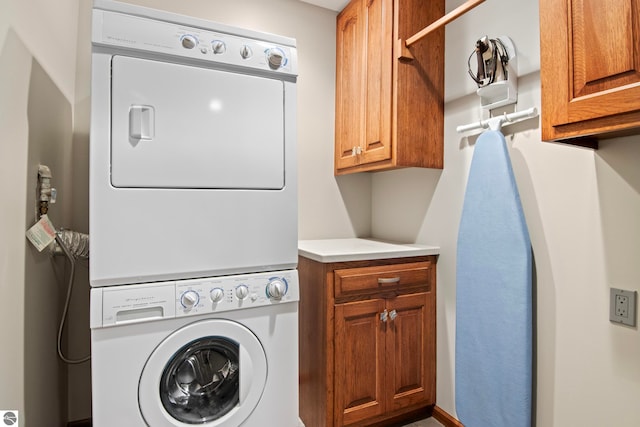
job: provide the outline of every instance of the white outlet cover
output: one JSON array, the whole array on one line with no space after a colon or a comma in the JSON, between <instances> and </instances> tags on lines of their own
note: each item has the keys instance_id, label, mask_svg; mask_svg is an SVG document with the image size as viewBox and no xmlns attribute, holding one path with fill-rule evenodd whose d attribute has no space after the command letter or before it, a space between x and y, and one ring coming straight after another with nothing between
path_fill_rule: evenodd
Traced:
<instances>
[{"instance_id":1,"label":"white outlet cover","mask_svg":"<svg viewBox=\"0 0 640 427\"><path fill-rule=\"evenodd\" d=\"M637 291L631 291L614 288L610 288L610 321L627 325L632 327L636 326L636 301ZM625 297L627 298L628 311L626 316L616 314L616 301L618 296Z\"/></svg>"}]
</instances>

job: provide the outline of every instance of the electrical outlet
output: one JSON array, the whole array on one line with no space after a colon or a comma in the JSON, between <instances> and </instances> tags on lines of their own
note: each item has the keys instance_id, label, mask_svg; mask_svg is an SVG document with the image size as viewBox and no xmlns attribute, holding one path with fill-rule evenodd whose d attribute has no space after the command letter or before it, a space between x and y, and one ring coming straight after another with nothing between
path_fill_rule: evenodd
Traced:
<instances>
[{"instance_id":1,"label":"electrical outlet","mask_svg":"<svg viewBox=\"0 0 640 427\"><path fill-rule=\"evenodd\" d=\"M630 326L636 326L636 298L637 292L613 288L610 288L610 320L617 323L621 323Z\"/></svg>"},{"instance_id":2,"label":"electrical outlet","mask_svg":"<svg viewBox=\"0 0 640 427\"><path fill-rule=\"evenodd\" d=\"M616 295L615 298L615 312L616 316L619 316L627 318L628 316L628 311L629 301L628 297L621 295Z\"/></svg>"}]
</instances>

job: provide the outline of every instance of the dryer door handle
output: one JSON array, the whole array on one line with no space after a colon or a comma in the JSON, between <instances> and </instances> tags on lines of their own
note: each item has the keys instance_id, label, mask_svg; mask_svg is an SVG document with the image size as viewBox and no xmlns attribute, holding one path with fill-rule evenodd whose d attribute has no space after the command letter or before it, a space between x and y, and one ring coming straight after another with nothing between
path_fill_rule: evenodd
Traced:
<instances>
[{"instance_id":1,"label":"dryer door handle","mask_svg":"<svg viewBox=\"0 0 640 427\"><path fill-rule=\"evenodd\" d=\"M136 141L143 140L151 140L154 138L155 118L155 111L152 106L144 105L132 105L129 110L129 138Z\"/></svg>"}]
</instances>

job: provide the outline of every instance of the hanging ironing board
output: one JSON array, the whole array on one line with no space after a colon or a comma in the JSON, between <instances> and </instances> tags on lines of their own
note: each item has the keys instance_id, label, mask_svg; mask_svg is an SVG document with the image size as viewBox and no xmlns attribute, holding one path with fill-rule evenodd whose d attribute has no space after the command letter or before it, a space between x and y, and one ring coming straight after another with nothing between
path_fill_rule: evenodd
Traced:
<instances>
[{"instance_id":1,"label":"hanging ironing board","mask_svg":"<svg viewBox=\"0 0 640 427\"><path fill-rule=\"evenodd\" d=\"M455 388L457 416L465 427L531 427L532 359L532 258L530 241L504 137L499 131L491 130L482 134L476 142L463 207L457 245L456 332Z\"/></svg>"}]
</instances>

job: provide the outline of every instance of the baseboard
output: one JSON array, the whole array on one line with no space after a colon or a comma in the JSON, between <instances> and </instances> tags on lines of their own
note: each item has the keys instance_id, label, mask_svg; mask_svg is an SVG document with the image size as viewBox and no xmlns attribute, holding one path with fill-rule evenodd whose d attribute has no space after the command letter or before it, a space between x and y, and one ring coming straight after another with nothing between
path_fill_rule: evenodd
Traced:
<instances>
[{"instance_id":1,"label":"baseboard","mask_svg":"<svg viewBox=\"0 0 640 427\"><path fill-rule=\"evenodd\" d=\"M438 406L436 405L433 409L432 417L442 424L446 427L464 427L464 425L454 417L448 413Z\"/></svg>"},{"instance_id":2,"label":"baseboard","mask_svg":"<svg viewBox=\"0 0 640 427\"><path fill-rule=\"evenodd\" d=\"M88 419L73 421L67 423L67 427L91 427L92 425L91 419L90 418Z\"/></svg>"}]
</instances>

